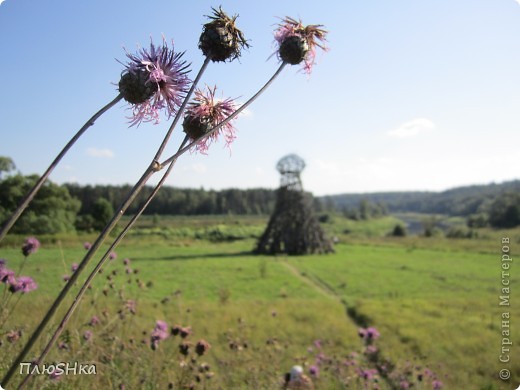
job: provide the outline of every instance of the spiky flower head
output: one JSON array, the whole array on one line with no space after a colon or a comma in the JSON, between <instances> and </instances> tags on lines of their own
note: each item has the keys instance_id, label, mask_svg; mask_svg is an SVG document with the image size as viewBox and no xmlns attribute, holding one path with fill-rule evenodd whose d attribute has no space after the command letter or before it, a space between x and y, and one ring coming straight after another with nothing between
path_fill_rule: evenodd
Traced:
<instances>
[{"instance_id":1,"label":"spiky flower head","mask_svg":"<svg viewBox=\"0 0 520 390\"><path fill-rule=\"evenodd\" d=\"M130 121L131 126L150 121L159 124L159 112L165 108L168 118L175 115L185 96L191 82L187 75L189 71L186 62L182 59L183 53L176 53L173 48L173 40L171 50L163 36L162 46L156 47L151 40L149 49L141 48L134 54L126 52L129 61L125 66L119 85L119 90L125 100L132 105L133 114Z\"/></svg>"},{"instance_id":2,"label":"spiky flower head","mask_svg":"<svg viewBox=\"0 0 520 390\"><path fill-rule=\"evenodd\" d=\"M20 276L11 281L11 286L10 284L9 290L13 293L20 292L24 294L34 290L38 288L38 286L34 280L30 277L26 276Z\"/></svg>"},{"instance_id":3,"label":"spiky flower head","mask_svg":"<svg viewBox=\"0 0 520 390\"><path fill-rule=\"evenodd\" d=\"M323 25L312 25L304 26L301 21L286 16L279 25L274 34L275 40L279 46L277 53L280 60L293 65L304 63L303 68L305 73L310 74L315 63L316 53L316 47L320 48L325 51L329 49L325 46L327 31L322 29Z\"/></svg>"},{"instance_id":4,"label":"spiky flower head","mask_svg":"<svg viewBox=\"0 0 520 390\"><path fill-rule=\"evenodd\" d=\"M215 98L216 87L211 88L207 86L206 90L196 90L195 93L194 101L190 103L186 110L183 125L184 132L189 136L191 140L200 140L194 148L205 155L207 151L210 143L218 138L219 134L223 133L225 138L226 146L229 146L235 138L235 129L231 120L212 133L207 137L200 139L217 125L231 115L237 108L233 99L227 99L223 100Z\"/></svg>"},{"instance_id":5,"label":"spiky flower head","mask_svg":"<svg viewBox=\"0 0 520 390\"><path fill-rule=\"evenodd\" d=\"M234 15L231 19L219 6L219 9L212 8L213 15L206 16L212 20L205 24L201 35L199 39L199 47L205 56L215 62L222 62L227 60L231 61L240 56L242 48L249 46L241 31L236 27L235 22L238 15Z\"/></svg>"},{"instance_id":6,"label":"spiky flower head","mask_svg":"<svg viewBox=\"0 0 520 390\"><path fill-rule=\"evenodd\" d=\"M22 247L22 252L24 256L28 256L33 253L34 253L38 250L40 246L40 242L34 237L28 237L25 241Z\"/></svg>"}]
</instances>

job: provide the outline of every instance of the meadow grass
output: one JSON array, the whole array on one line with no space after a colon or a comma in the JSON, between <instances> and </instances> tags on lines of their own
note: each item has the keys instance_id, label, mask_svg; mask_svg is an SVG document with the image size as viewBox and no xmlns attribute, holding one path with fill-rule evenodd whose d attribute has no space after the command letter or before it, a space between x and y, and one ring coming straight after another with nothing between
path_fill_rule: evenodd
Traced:
<instances>
[{"instance_id":1,"label":"meadow grass","mask_svg":"<svg viewBox=\"0 0 520 390\"><path fill-rule=\"evenodd\" d=\"M388 218L372 226L364 222L357 233L341 234L334 254L322 256L286 257L257 256L251 254L255 241L249 237L219 243L196 238L195 232L253 227L261 220L249 219L247 223L225 217L204 225L204 219L186 220L184 225L163 228L188 230L182 238L174 232L150 233L156 227L144 225L117 249L118 257L107 265L94 282L61 339L69 349L54 348L47 361L88 361L97 363L97 376L70 376L54 382L43 376L33 383L32 388L118 388L122 383L128 388L164 388L171 384L178 388L194 383L201 388L219 389L279 388L284 373L296 362L307 368L316 362L317 354L327 357L319 378L314 378L318 389L363 388L366 383L356 378L356 371L345 371L344 363L356 351L362 354L363 346L357 334L358 326L376 326L383 336L377 341L381 356L404 372L427 367L436 373L447 389L513 389L515 384L501 382L497 377L501 338L500 315L504 308L499 306L500 270L500 236L517 237L519 231L487 232L491 237L480 240L452 240L444 238L391 238L382 233L396 221ZM1 370L5 370L63 285L63 275L70 274L70 266L84 255L82 243L90 240L90 236L47 238L43 247L27 261L23 273L35 278L40 288L22 297L2 329ZM187 339L194 344L201 337L212 345L210 352L202 357L179 355L179 336L163 340L154 352L150 347L150 335L157 320L164 320L170 325L192 326L193 334ZM10 244L0 248L0 257L6 258L11 269L16 269L23 258L19 249ZM515 380L520 379L519 350L514 347L509 367ZM514 326L514 318L520 318L519 308L511 305L512 340L520 340L520 329ZM21 328L23 337L15 342L7 342L7 332ZM209 365L213 377L197 376L203 361ZM378 386L391 389L391 383L380 376ZM93 339L87 342L83 337L86 330L93 330ZM88 325L93 315L100 318L100 325ZM518 279L511 278L511 291L518 290ZM135 301L135 315L128 310L128 301ZM360 232L373 230L374 237L368 239ZM124 258L131 259L128 267L123 264ZM336 225L330 230L345 231Z\"/></svg>"}]
</instances>

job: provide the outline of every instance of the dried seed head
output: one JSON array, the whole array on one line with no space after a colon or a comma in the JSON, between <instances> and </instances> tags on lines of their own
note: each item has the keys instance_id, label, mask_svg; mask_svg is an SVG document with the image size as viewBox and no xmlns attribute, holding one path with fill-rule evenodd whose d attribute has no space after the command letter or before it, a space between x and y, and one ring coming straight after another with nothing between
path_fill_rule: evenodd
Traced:
<instances>
[{"instance_id":1,"label":"dried seed head","mask_svg":"<svg viewBox=\"0 0 520 390\"><path fill-rule=\"evenodd\" d=\"M309 50L309 46L306 39L301 36L295 35L287 37L281 44L279 51L279 55L281 60L290 64L295 65L301 63L305 58Z\"/></svg>"},{"instance_id":2,"label":"dried seed head","mask_svg":"<svg viewBox=\"0 0 520 390\"><path fill-rule=\"evenodd\" d=\"M326 51L329 49L325 46L327 31L323 29L321 25L312 25L304 26L300 20L296 20L286 16L278 26L274 34L275 40L279 46L277 53L279 59L292 65L303 63L305 73L310 74L315 63L316 47Z\"/></svg>"},{"instance_id":3,"label":"dried seed head","mask_svg":"<svg viewBox=\"0 0 520 390\"><path fill-rule=\"evenodd\" d=\"M211 20L211 22L206 23L199 39L199 47L205 56L215 62L230 60L231 61L240 56L242 47L250 47L244 37L242 32L236 27L235 22L238 15L236 15L231 18L219 7L219 9L212 8L213 12L213 16L208 16Z\"/></svg>"},{"instance_id":4,"label":"dried seed head","mask_svg":"<svg viewBox=\"0 0 520 390\"><path fill-rule=\"evenodd\" d=\"M185 116L183 123L183 131L192 139L197 139L205 134L210 130L211 126L211 122L208 117L194 116L189 114Z\"/></svg>"},{"instance_id":5,"label":"dried seed head","mask_svg":"<svg viewBox=\"0 0 520 390\"><path fill-rule=\"evenodd\" d=\"M149 72L141 69L133 71L134 72L129 71L123 74L119 82L119 90L125 100L132 104L140 104L145 102L153 96L157 89L157 87L152 83L148 82L149 78Z\"/></svg>"}]
</instances>

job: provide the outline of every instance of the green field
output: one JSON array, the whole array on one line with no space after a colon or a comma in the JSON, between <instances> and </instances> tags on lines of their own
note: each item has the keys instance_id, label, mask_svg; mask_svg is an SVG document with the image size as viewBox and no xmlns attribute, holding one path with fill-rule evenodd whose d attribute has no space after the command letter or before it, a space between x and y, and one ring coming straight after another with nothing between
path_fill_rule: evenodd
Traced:
<instances>
[{"instance_id":1,"label":"green field","mask_svg":"<svg viewBox=\"0 0 520 390\"><path fill-rule=\"evenodd\" d=\"M252 255L251 251L266 219L229 217L145 219L117 250L118 257L105 266L72 319L60 341L68 348L54 348L46 360L50 363L75 361L96 363L97 375L69 376L54 381L41 374L33 384L33 388L116 388L124 383L125 389L181 387L196 384L197 388L220 389L275 389L281 386L283 375L294 364L320 367L319 377L313 379L317 389L366 388L397 388L405 381L414 382L413 388L432 388L433 377L418 381L416 376L430 369L446 389L515 389L520 382L520 353L516 344L520 339L520 326L515 325L520 313L515 297L520 288L514 262L510 268L511 306L500 306L501 270L501 237L510 237L512 254L520 246L519 231L481 231L479 239L459 239L411 237L399 238L385 237L396 221L392 216L377 221L353 222L336 217L324 227L339 240L334 254L297 257ZM71 263L79 262L85 251L81 245L93 237L42 237L42 249L29 257L23 273L35 278L40 288L23 296L2 327L1 370L5 370L63 285L63 275L70 274ZM150 348L150 336L157 320L192 328L193 333L184 340L174 335L161 342L155 351ZM358 327L376 326L382 336L375 342L379 350L376 363L364 355ZM514 343L508 364L499 363L503 312L510 313L510 338ZM10 237L0 254L15 270L23 259L17 244L24 237ZM179 353L179 342L192 342L191 349L202 338L213 346L206 355L198 357L192 353L187 357ZM360 379L359 370L373 368L380 364L378 375L368 380ZM7 341L8 331L22 329L22 339L13 342ZM497 376L502 368L511 370L512 380L503 383ZM135 301L135 315L129 309L128 300ZM88 323L94 315L100 319L94 327ZM87 341L84 336L86 330L92 331L92 338ZM12 307L17 300L12 297L6 307ZM125 257L131 261L127 268L123 263Z\"/></svg>"}]
</instances>

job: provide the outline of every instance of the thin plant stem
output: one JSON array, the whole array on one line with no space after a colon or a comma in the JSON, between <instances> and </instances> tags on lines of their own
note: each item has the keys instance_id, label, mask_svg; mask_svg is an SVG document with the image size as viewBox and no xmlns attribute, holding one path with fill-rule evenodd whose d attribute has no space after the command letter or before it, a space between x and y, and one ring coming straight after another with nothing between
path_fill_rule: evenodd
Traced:
<instances>
[{"instance_id":1,"label":"thin plant stem","mask_svg":"<svg viewBox=\"0 0 520 390\"><path fill-rule=\"evenodd\" d=\"M39 190L46 181L54 169L68 151L83 134L87 129L93 125L98 118L112 107L123 98L122 94L118 94L114 99L102 108L89 119L83 126L71 139L65 146L32 188L24 197L17 208L1 229L0 232L0 243L36 195Z\"/></svg>"},{"instance_id":2,"label":"thin plant stem","mask_svg":"<svg viewBox=\"0 0 520 390\"><path fill-rule=\"evenodd\" d=\"M34 363L36 365L43 361L46 356L63 331L70 318L83 297L93 279L109 258L111 253L123 239L134 224L141 215L160 189L169 175L177 159L173 159L170 163L165 173L145 202L127 224L105 253L94 269L91 272L80 289L71 305L64 316L59 325L43 350L40 356ZM28 374L24 379L19 386L18 389L22 389L28 382L32 375ZM179 148L180 149L184 146L188 139L187 135Z\"/></svg>"},{"instance_id":3,"label":"thin plant stem","mask_svg":"<svg viewBox=\"0 0 520 390\"><path fill-rule=\"evenodd\" d=\"M227 118L213 127L208 132L194 140L169 158L160 164L161 167L165 166L169 164L190 149L204 138L208 137L215 132L222 126L228 123L238 115L261 95L272 83L281 72L287 63L284 61L273 75L255 95L254 95Z\"/></svg>"},{"instance_id":4,"label":"thin plant stem","mask_svg":"<svg viewBox=\"0 0 520 390\"><path fill-rule=\"evenodd\" d=\"M72 286L76 281L83 270L107 237L143 188L151 176L161 168L157 161L161 153L158 152L150 165L145 172L134 186L124 202L100 234L83 259L48 311L45 316L32 335L23 349L2 380L1 385L5 387L27 354L35 343L65 297ZM184 109L209 62L207 59L201 67L175 118L158 150L160 151L164 150L174 127L183 113Z\"/></svg>"},{"instance_id":5,"label":"thin plant stem","mask_svg":"<svg viewBox=\"0 0 520 390\"><path fill-rule=\"evenodd\" d=\"M115 226L121 217L151 176L155 170L152 163L145 173L134 187L129 197L123 203L119 210L114 216L98 237L85 256L60 293L45 315L41 322L35 330L26 344L2 380L1 385L5 388L12 376L16 371L18 367L37 340L67 294L83 270L110 232Z\"/></svg>"},{"instance_id":6,"label":"thin plant stem","mask_svg":"<svg viewBox=\"0 0 520 390\"><path fill-rule=\"evenodd\" d=\"M152 173L168 165L168 167L165 173L145 202L138 211L132 218L109 248L85 281L73 302L54 333L42 352L40 356L33 364L38 364L44 359L64 329L68 321L79 304L83 296L91 282L108 259L112 250L117 246L144 211L162 186L172 169L177 159L193 145L206 137L208 137L224 125L234 118L254 101L262 93L267 89L287 64L284 62L270 79L265 83L263 87L236 111L205 134L197 139L187 146L183 146L187 143L188 135L182 142L177 153L171 157L164 163L157 166L157 161L164 149L166 142L163 142L150 167ZM173 122L169 130L172 130L179 119L181 112L184 108L200 77L201 73L210 61L206 59L190 91ZM22 389L29 381L32 376L29 372L17 389ZM75 276L80 271L81 263L77 271L72 275ZM171 131L168 131L165 141L169 138Z\"/></svg>"}]
</instances>

